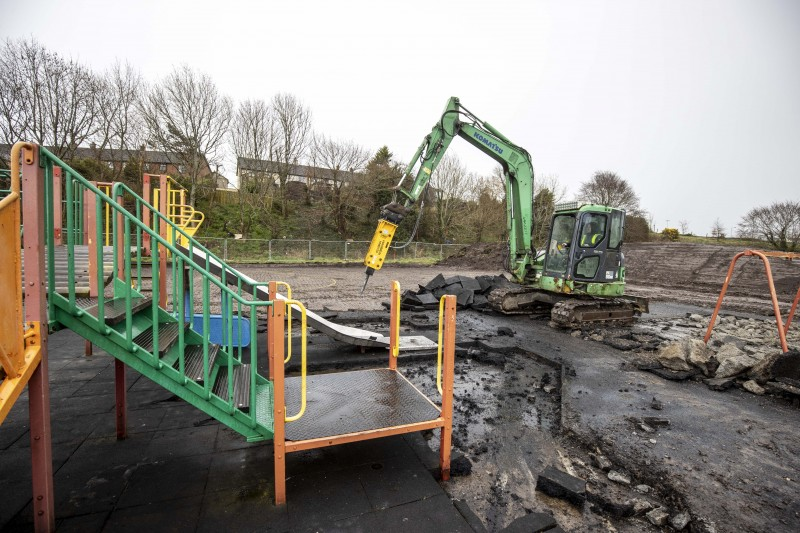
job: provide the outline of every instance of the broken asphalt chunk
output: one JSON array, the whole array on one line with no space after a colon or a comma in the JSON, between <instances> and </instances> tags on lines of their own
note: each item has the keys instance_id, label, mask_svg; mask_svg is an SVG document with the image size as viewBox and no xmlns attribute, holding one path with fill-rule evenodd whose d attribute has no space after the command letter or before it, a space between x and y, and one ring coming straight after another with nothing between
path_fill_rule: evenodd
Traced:
<instances>
[{"instance_id":1,"label":"broken asphalt chunk","mask_svg":"<svg viewBox=\"0 0 800 533\"><path fill-rule=\"evenodd\" d=\"M582 505L586 499L586 482L583 480L556 469L549 465L537 478L536 489L548 495L566 500L576 505Z\"/></svg>"}]
</instances>

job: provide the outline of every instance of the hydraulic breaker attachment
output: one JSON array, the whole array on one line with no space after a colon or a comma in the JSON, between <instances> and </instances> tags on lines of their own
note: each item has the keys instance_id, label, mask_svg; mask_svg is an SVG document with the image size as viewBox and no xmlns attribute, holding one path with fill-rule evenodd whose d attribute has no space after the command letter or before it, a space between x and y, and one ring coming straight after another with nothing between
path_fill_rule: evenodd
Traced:
<instances>
[{"instance_id":1,"label":"hydraulic breaker attachment","mask_svg":"<svg viewBox=\"0 0 800 533\"><path fill-rule=\"evenodd\" d=\"M396 230L397 225L383 219L380 219L364 261L366 268L366 279L362 293L368 282L370 276L377 270L381 268L388 251Z\"/></svg>"}]
</instances>

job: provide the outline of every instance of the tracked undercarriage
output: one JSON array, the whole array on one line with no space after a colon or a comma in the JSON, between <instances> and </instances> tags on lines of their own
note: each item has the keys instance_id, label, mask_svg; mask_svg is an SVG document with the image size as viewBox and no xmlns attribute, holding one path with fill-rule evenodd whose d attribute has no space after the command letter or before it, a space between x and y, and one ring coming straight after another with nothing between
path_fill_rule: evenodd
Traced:
<instances>
[{"instance_id":1,"label":"tracked undercarriage","mask_svg":"<svg viewBox=\"0 0 800 533\"><path fill-rule=\"evenodd\" d=\"M648 311L647 299L632 297L601 298L569 296L519 286L494 289L488 296L490 308L505 314L550 315L550 326L577 329L587 326L607 325L620 326L631 325L640 314Z\"/></svg>"}]
</instances>

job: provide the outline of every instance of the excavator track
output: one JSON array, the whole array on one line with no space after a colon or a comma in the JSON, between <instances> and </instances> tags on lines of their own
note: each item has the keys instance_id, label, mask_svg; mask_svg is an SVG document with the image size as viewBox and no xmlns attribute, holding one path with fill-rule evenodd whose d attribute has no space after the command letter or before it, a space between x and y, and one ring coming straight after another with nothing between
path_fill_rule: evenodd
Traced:
<instances>
[{"instance_id":1,"label":"excavator track","mask_svg":"<svg viewBox=\"0 0 800 533\"><path fill-rule=\"evenodd\" d=\"M573 299L560 301L552 307L550 326L565 328L577 329L587 326L627 326L633 324L638 313L636 305L632 302L621 299Z\"/></svg>"},{"instance_id":2,"label":"excavator track","mask_svg":"<svg viewBox=\"0 0 800 533\"><path fill-rule=\"evenodd\" d=\"M501 287L493 290L487 297L491 308L504 314L520 314L550 316L550 326L577 329L587 326L622 326L631 325L639 314L647 311L646 302L634 301L624 298L610 298L606 299L573 297L557 295L544 291L523 287Z\"/></svg>"},{"instance_id":3,"label":"excavator track","mask_svg":"<svg viewBox=\"0 0 800 533\"><path fill-rule=\"evenodd\" d=\"M540 301L536 298L543 293L540 291L518 286L494 288L487 296L490 307L494 310L506 314L546 315L550 313L553 303L544 301Z\"/></svg>"}]
</instances>

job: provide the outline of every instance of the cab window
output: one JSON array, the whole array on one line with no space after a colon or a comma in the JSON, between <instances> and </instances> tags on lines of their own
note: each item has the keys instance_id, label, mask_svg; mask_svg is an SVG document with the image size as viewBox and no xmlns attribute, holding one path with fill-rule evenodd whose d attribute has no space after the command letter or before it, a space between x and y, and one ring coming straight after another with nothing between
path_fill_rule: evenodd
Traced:
<instances>
[{"instance_id":1,"label":"cab window","mask_svg":"<svg viewBox=\"0 0 800 533\"><path fill-rule=\"evenodd\" d=\"M567 268L568 263L569 251L572 239L576 221L573 215L557 215L553 221L553 225L548 246L545 270L553 272L565 273Z\"/></svg>"},{"instance_id":2,"label":"cab window","mask_svg":"<svg viewBox=\"0 0 800 533\"><path fill-rule=\"evenodd\" d=\"M618 211L611 214L611 223L608 248L613 249L618 249L623 239L624 229L624 212Z\"/></svg>"},{"instance_id":3,"label":"cab window","mask_svg":"<svg viewBox=\"0 0 800 533\"><path fill-rule=\"evenodd\" d=\"M602 242L605 236L607 221L606 215L592 213L583 215L581 229L579 239L579 244L581 248L594 248Z\"/></svg>"}]
</instances>

